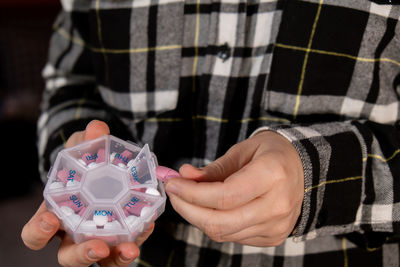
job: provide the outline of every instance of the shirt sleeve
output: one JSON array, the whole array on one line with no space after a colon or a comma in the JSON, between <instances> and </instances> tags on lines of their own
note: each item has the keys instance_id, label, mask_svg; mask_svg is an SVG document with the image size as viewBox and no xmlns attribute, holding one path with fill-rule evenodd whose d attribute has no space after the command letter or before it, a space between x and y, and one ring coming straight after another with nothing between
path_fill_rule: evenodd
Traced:
<instances>
[{"instance_id":1,"label":"shirt sleeve","mask_svg":"<svg viewBox=\"0 0 400 267\"><path fill-rule=\"evenodd\" d=\"M294 145L302 160L305 180L305 191L301 216L293 233L295 240L307 240L326 235L338 235L349 234L352 239L362 240L361 244L367 248L377 247L400 231L399 225L400 215L399 203L400 199L400 159L398 154L400 150L400 133L397 122L392 125L381 124L366 120L352 120L352 121L324 123L320 124L265 127L259 128L256 132L263 130L272 130L284 136Z\"/></svg>"},{"instance_id":2,"label":"shirt sleeve","mask_svg":"<svg viewBox=\"0 0 400 267\"><path fill-rule=\"evenodd\" d=\"M79 12L70 12L64 9L59 15L53 27L54 31L50 41L48 61L42 72L46 85L43 94L41 112L37 126L39 158L39 168L42 180L46 182L47 173L58 152L62 149L69 136L76 131L85 129L87 123L94 119L105 121L113 132L118 131L124 127L121 121L104 102L97 86L94 68L92 61L92 52L90 42L88 11L85 11L85 7L80 7Z\"/></svg>"}]
</instances>

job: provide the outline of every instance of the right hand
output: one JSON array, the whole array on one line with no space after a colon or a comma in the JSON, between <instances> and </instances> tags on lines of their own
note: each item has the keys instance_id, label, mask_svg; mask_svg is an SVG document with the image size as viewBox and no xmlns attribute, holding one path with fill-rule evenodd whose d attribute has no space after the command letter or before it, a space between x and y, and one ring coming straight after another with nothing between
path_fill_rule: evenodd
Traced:
<instances>
[{"instance_id":1,"label":"right hand","mask_svg":"<svg viewBox=\"0 0 400 267\"><path fill-rule=\"evenodd\" d=\"M88 266L96 262L103 266L111 267L116 266L127 266L135 260L140 255L139 247L150 235L154 228L154 223L134 242L123 243L111 248L103 241L98 239L90 240L77 244L74 243L70 236L60 229L60 222L56 215L48 210L43 202L37 211L25 226L23 227L21 235L23 241L28 248L35 250L39 250L46 246L50 239L55 235L61 236L62 241L58 253L58 260L61 266L73 266L79 267ZM95 120L88 124L85 131L75 132L68 140L66 144L66 148L74 146L85 141L91 140L110 133L109 127L103 122Z\"/></svg>"}]
</instances>

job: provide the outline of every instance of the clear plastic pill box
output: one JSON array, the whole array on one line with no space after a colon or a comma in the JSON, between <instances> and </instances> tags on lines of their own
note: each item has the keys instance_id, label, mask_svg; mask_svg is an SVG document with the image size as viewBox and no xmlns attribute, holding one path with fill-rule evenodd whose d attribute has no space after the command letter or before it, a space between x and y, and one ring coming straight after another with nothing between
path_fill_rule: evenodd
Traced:
<instances>
[{"instance_id":1,"label":"clear plastic pill box","mask_svg":"<svg viewBox=\"0 0 400 267\"><path fill-rule=\"evenodd\" d=\"M132 242L154 221L161 215L165 208L166 197L163 184L157 180L155 170L157 163L156 157L151 153L147 144L142 148L133 143L127 142L110 135L106 135L97 139L83 143L77 146L60 151L53 166L49 172L48 181L44 190L44 198L48 209L56 214L61 221L64 230L78 243L91 239L102 239L111 246L123 242Z\"/></svg>"}]
</instances>

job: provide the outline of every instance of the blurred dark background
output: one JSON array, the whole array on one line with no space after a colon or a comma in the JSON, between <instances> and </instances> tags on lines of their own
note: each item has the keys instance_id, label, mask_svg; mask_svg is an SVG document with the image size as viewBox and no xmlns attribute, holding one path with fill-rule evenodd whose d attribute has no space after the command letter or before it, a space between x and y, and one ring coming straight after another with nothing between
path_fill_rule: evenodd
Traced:
<instances>
[{"instance_id":1,"label":"blurred dark background","mask_svg":"<svg viewBox=\"0 0 400 267\"><path fill-rule=\"evenodd\" d=\"M0 213L4 216L0 223L0 266L57 266L57 249L60 242L55 239L42 251L31 251L24 246L20 237L20 233L23 226L33 214L42 201L42 194L43 186L38 175L38 163L36 141L36 123L39 114L41 94L44 88L41 72L46 62L48 46L53 22L60 8L59 0L0 0L0 130L2 145L2 152L0 158L2 173L3 189L0 194Z\"/></svg>"}]
</instances>

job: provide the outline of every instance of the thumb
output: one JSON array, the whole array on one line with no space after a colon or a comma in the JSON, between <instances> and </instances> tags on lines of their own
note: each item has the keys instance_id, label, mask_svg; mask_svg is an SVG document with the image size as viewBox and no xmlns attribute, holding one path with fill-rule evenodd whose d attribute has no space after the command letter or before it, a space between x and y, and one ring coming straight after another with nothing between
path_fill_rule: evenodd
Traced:
<instances>
[{"instance_id":1,"label":"thumb","mask_svg":"<svg viewBox=\"0 0 400 267\"><path fill-rule=\"evenodd\" d=\"M71 135L71 136L67 141L65 147L68 148L79 144L85 141L89 141L90 140L95 139L104 135L110 134L110 131L108 125L104 122L97 120L93 120L85 127L87 128L83 131L78 131Z\"/></svg>"},{"instance_id":2,"label":"thumb","mask_svg":"<svg viewBox=\"0 0 400 267\"><path fill-rule=\"evenodd\" d=\"M84 141L95 139L104 135L106 135L110 134L110 130L108 126L105 122L97 120L92 120L87 126L85 131L84 132Z\"/></svg>"},{"instance_id":3,"label":"thumb","mask_svg":"<svg viewBox=\"0 0 400 267\"><path fill-rule=\"evenodd\" d=\"M181 167L179 171L182 177L188 178L199 181L205 182L220 181L224 181L228 177L239 170L250 161L254 154L254 150L248 143L247 145L245 141L233 146L222 156L206 166L201 168L197 168L189 164L185 164Z\"/></svg>"}]
</instances>

